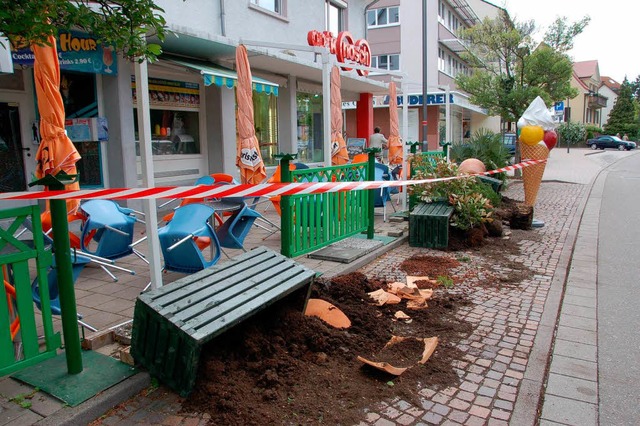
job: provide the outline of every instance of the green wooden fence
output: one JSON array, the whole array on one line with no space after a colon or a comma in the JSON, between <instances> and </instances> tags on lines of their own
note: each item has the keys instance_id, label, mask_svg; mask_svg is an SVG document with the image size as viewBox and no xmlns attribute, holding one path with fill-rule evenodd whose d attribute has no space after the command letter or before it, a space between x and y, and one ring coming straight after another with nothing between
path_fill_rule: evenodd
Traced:
<instances>
[{"instance_id":1,"label":"green wooden fence","mask_svg":"<svg viewBox=\"0 0 640 426\"><path fill-rule=\"evenodd\" d=\"M428 165L435 166L437 159L446 158L446 151L442 151L430 151L418 153L413 153L414 158L418 161L411 161L410 170L410 179L413 179L417 171L425 171L426 167L422 166L418 166L415 164ZM409 208L411 211L419 201L416 196L410 194L409 201ZM415 158L417 157L422 157L419 159Z\"/></svg>"},{"instance_id":2,"label":"green wooden fence","mask_svg":"<svg viewBox=\"0 0 640 426\"><path fill-rule=\"evenodd\" d=\"M15 235L30 221L34 230L41 230L40 211L37 205L12 209L0 210L0 225L0 237L0 265L4 282L4 291L0 291L0 364L0 376L6 375L56 355L56 349L62 346L60 333L54 332L51 313L47 274L48 269L52 262L52 256L50 251L45 250L42 232L34 232L32 245L18 239ZM34 266L39 285L41 304L40 316L44 334L44 345L41 346L38 338L36 310L32 297L31 286L30 263ZM14 342L21 342L21 351L7 349L15 347Z\"/></svg>"},{"instance_id":3,"label":"green wooden fence","mask_svg":"<svg viewBox=\"0 0 640 426\"><path fill-rule=\"evenodd\" d=\"M282 216L281 221L282 228L281 253L286 256L293 257L308 253L350 236L366 231L371 223L373 205L369 205L370 191L346 191L342 192L301 195L282 196L281 203ZM290 171L288 166L290 157L281 160L281 172L282 182L331 182L362 181L371 180L369 163L359 163L319 168L302 169Z\"/></svg>"}]
</instances>

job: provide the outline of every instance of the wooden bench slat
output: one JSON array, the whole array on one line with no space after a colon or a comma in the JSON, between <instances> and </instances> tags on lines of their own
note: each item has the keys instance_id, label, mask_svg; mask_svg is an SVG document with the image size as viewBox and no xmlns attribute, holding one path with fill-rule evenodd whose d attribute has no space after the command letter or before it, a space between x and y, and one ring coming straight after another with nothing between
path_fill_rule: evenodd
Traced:
<instances>
[{"instance_id":1,"label":"wooden bench slat","mask_svg":"<svg viewBox=\"0 0 640 426\"><path fill-rule=\"evenodd\" d=\"M257 294L269 290L274 286L279 286L284 289L295 286L301 280L307 280L299 276L306 271L296 267L287 269L269 270L253 278L236 283L219 292L212 293L208 298L178 312L169 319L191 335L191 329L201 323L205 323L230 312L234 306L249 302ZM277 272L276 278L272 275Z\"/></svg>"}]
</instances>

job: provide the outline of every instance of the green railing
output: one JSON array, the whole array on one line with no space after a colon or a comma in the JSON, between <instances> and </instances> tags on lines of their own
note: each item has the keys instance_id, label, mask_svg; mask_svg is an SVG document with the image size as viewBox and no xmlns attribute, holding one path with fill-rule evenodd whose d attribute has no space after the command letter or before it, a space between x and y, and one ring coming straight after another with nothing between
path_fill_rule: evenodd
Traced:
<instances>
[{"instance_id":1,"label":"green railing","mask_svg":"<svg viewBox=\"0 0 640 426\"><path fill-rule=\"evenodd\" d=\"M281 200L281 226L282 230L281 253L289 257L294 257L314 251L340 240L365 231L373 231L372 211L373 205L369 203L370 191L344 191L344 192L283 196ZM289 171L289 161L294 157L284 156L281 161L281 182L338 182L371 180L373 156L371 154L369 162L319 168L302 169Z\"/></svg>"},{"instance_id":2,"label":"green railing","mask_svg":"<svg viewBox=\"0 0 640 426\"><path fill-rule=\"evenodd\" d=\"M61 338L59 332L54 332L50 304L47 271L52 262L52 256L50 251L45 250L42 232L33 232L33 245L19 239L15 236L30 220L33 230L41 230L40 211L38 206L30 206L0 211L0 221L8 226L0 226L0 265L4 282L4 291L0 291L0 365L0 376L6 375L56 355L57 348L61 347ZM44 348L39 345L36 317L36 309L32 298L30 266L35 268L41 300L40 316L44 335Z\"/></svg>"}]
</instances>

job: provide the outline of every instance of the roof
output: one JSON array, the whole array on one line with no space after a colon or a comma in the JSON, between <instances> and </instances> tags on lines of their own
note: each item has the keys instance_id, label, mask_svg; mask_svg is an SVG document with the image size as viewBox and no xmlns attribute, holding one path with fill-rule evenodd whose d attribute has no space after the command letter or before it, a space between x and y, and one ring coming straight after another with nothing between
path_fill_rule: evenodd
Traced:
<instances>
[{"instance_id":1,"label":"roof","mask_svg":"<svg viewBox=\"0 0 640 426\"><path fill-rule=\"evenodd\" d=\"M607 76L601 76L601 83L606 86L614 92L617 93L619 92L621 84L616 81L612 78Z\"/></svg>"},{"instance_id":2,"label":"roof","mask_svg":"<svg viewBox=\"0 0 640 426\"><path fill-rule=\"evenodd\" d=\"M598 60L588 60L590 61L574 62L573 69L576 74L579 78L589 78L598 74L599 74L598 67Z\"/></svg>"}]
</instances>

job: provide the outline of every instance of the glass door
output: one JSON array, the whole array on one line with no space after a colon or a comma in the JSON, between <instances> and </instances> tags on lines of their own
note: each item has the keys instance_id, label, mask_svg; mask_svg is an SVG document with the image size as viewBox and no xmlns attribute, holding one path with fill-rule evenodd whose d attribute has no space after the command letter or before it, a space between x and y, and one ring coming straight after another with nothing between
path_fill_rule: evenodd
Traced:
<instances>
[{"instance_id":1,"label":"glass door","mask_svg":"<svg viewBox=\"0 0 640 426\"><path fill-rule=\"evenodd\" d=\"M17 104L0 102L0 192L14 192L27 190L25 169L23 158L23 151L27 151L27 157L35 162L34 156L36 152L29 147L23 148L20 130L20 124L19 109Z\"/></svg>"}]
</instances>

